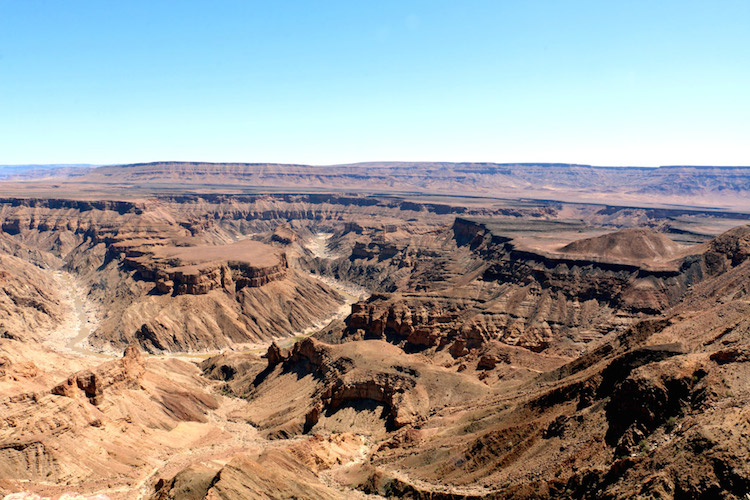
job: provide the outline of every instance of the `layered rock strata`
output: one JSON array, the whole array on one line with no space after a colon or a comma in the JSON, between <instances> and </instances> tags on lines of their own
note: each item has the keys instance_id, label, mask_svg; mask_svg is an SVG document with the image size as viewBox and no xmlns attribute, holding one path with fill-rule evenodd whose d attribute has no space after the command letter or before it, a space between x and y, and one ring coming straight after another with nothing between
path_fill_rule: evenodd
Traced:
<instances>
[{"instance_id":1,"label":"layered rock strata","mask_svg":"<svg viewBox=\"0 0 750 500\"><path fill-rule=\"evenodd\" d=\"M252 381L242 378L241 371L230 366L218 370L214 360L204 361L204 370L226 380L233 391L246 397L251 403L246 417L263 429L271 436L288 436L303 432L323 430L335 424L337 412L360 412L372 407L383 409L377 416L383 429L397 429L414 423L428 415L431 409L449 402L465 401L485 393L488 388L471 377L431 365L423 359L405 354L396 347L380 341L367 341L337 345L331 345L309 338L295 344L287 354L282 353L273 343L266 355L269 364ZM282 398L278 392L285 385L291 390ZM233 361L238 366L243 363L241 358ZM356 417L352 417L354 426L359 425ZM363 427L362 432L374 432ZM222 358L225 367L227 359Z\"/></svg>"},{"instance_id":2,"label":"layered rock strata","mask_svg":"<svg viewBox=\"0 0 750 500\"><path fill-rule=\"evenodd\" d=\"M152 244L138 240L134 242L124 241L112 245L112 251L124 253L124 264L138 271L140 277L154 283L159 292L177 295L189 294L193 295L204 294L216 289L224 289L238 291L245 287L259 287L285 277L288 267L286 255L274 248L252 240L245 240L234 244L207 246L203 245L179 247L170 246L156 242Z\"/></svg>"}]
</instances>

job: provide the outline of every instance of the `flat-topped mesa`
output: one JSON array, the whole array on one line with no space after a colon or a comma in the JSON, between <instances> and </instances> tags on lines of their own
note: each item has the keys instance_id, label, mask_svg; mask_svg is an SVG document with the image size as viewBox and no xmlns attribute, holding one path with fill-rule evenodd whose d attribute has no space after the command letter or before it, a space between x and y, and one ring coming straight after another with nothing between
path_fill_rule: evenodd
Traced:
<instances>
[{"instance_id":1,"label":"flat-topped mesa","mask_svg":"<svg viewBox=\"0 0 750 500\"><path fill-rule=\"evenodd\" d=\"M284 278L288 268L288 264L285 253L275 248L253 240L246 240L226 245L208 245L178 246L155 240L153 241L134 241L135 245L130 246L128 242L121 242L117 247L125 254L124 259L125 264L137 270L141 279L152 281L161 293L179 295L189 294L194 295L207 293L215 289L222 289L236 291L246 287L260 287L270 282Z\"/></svg>"}]
</instances>

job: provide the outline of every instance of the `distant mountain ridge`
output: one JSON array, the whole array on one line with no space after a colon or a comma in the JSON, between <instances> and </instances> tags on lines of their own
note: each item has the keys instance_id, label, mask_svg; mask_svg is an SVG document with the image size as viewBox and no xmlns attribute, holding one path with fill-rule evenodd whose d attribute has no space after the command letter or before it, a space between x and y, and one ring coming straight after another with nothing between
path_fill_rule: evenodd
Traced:
<instances>
[{"instance_id":1,"label":"distant mountain ridge","mask_svg":"<svg viewBox=\"0 0 750 500\"><path fill-rule=\"evenodd\" d=\"M24 164L20 165L0 165L0 179L5 180L13 178L20 180L31 179L53 175L57 176L62 175L71 175L77 172L80 173L80 169L88 169L96 166L95 165L85 164Z\"/></svg>"},{"instance_id":2,"label":"distant mountain ridge","mask_svg":"<svg viewBox=\"0 0 750 500\"><path fill-rule=\"evenodd\" d=\"M750 167L675 166L661 167L600 167L570 164L556 164L403 162L375 162L325 166L291 165L264 163L155 162L93 168L80 178L90 183L123 184L143 186L178 183L183 184L222 185L326 190L331 189L364 192L413 192L450 195L454 194L593 202L696 204L705 206L750 207Z\"/></svg>"},{"instance_id":3,"label":"distant mountain ridge","mask_svg":"<svg viewBox=\"0 0 750 500\"><path fill-rule=\"evenodd\" d=\"M298 164L263 163L225 163L163 161L157 162L101 166L40 166L4 175L0 167L0 179L32 180L46 177L60 179L70 188L77 182L104 186L108 190L120 188L136 188L146 191L167 186L190 184L215 191L267 188L301 191L345 191L371 193L410 193L530 199L628 205L680 205L750 210L750 166L673 166L651 167L603 167L577 164L549 163L413 162L372 162L318 166Z\"/></svg>"}]
</instances>

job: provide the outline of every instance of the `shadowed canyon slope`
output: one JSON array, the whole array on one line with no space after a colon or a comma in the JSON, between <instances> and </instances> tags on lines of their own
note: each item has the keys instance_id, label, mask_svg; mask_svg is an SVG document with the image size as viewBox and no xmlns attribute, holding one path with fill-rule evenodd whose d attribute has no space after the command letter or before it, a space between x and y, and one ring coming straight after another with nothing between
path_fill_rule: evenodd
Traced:
<instances>
[{"instance_id":1,"label":"shadowed canyon slope","mask_svg":"<svg viewBox=\"0 0 750 500\"><path fill-rule=\"evenodd\" d=\"M742 498L750 490L749 447L750 213L685 206L625 205L426 195L470 187L477 197L511 188L516 196L538 197L543 190L590 188L609 200L615 192L643 200L713 193L744 193L744 169L663 168L630 171L574 166L443 164L376 164L328 167L167 163L88 169L76 177L27 184L19 193L48 190L62 196L11 196L0 201L0 494L33 493L54 498L71 491L114 499L247 498ZM284 193L283 185L317 188L316 182L330 192ZM704 176L700 194L688 187L693 175ZM669 192L651 192L649 186L664 186L669 177ZM97 195L109 183L118 196ZM20 185L15 181L0 183L4 193Z\"/></svg>"}]
</instances>

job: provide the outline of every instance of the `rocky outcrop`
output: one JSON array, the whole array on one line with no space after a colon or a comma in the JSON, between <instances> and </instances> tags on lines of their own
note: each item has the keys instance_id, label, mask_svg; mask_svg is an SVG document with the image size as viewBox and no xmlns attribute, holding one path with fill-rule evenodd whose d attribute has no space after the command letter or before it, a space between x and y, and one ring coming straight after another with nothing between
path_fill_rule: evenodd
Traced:
<instances>
[{"instance_id":1,"label":"rocky outcrop","mask_svg":"<svg viewBox=\"0 0 750 500\"><path fill-rule=\"evenodd\" d=\"M403 344L409 349L418 350L433 347L442 347L459 341L469 349L478 347L491 337L480 332L471 331L471 324L463 320L462 316L466 316L466 308L472 307L472 301L434 297L403 297L399 295L375 294L366 301L353 304L351 313L346 322L347 326L346 335L352 338L362 338L388 340L398 344Z\"/></svg>"},{"instance_id":2,"label":"rocky outcrop","mask_svg":"<svg viewBox=\"0 0 750 500\"><path fill-rule=\"evenodd\" d=\"M705 368L699 364L691 364L683 360L672 360L649 364L635 370L612 390L606 410L609 426L606 437L608 443L615 446L618 454L625 455L636 449L639 443L659 426L665 423L668 418L676 416L683 410L683 405L691 404L691 395L707 373Z\"/></svg>"},{"instance_id":3,"label":"rocky outcrop","mask_svg":"<svg viewBox=\"0 0 750 500\"><path fill-rule=\"evenodd\" d=\"M491 263L483 279L522 285L537 284L544 289L563 293L568 299L595 300L625 311L655 313L675 304L691 285L701 279L702 273L699 258L688 257L651 267L642 259L624 259L602 255L576 255L580 247L569 244L570 253L550 253L523 246L479 221L457 218L453 228L457 238L468 232L476 233L472 241L482 240L476 251ZM581 249L611 244L610 239L602 239L602 243L597 240L589 245L580 244ZM657 240L665 247L669 246L660 235ZM677 251L670 247L668 258L674 256ZM633 230L620 237L625 239L633 231L640 235L639 231Z\"/></svg>"},{"instance_id":4,"label":"rocky outcrop","mask_svg":"<svg viewBox=\"0 0 750 500\"><path fill-rule=\"evenodd\" d=\"M183 271L174 271L149 268L137 264L132 267L139 270L144 277L154 279L157 289L162 293L177 295L189 294L193 295L204 294L216 289L239 290L245 287L259 287L276 280L283 279L286 275L287 263L283 256L278 265L261 268L231 261L226 264L215 267L205 267ZM133 263L125 259L126 264Z\"/></svg>"},{"instance_id":5,"label":"rocky outcrop","mask_svg":"<svg viewBox=\"0 0 750 500\"><path fill-rule=\"evenodd\" d=\"M347 403L364 400L370 400L384 404L388 411L388 422L395 428L399 428L414 422L425 410L419 402L415 400L416 381L412 379L398 374L385 373L387 374L379 374L360 380L345 380L338 378L331 382L321 396L322 409L328 412L335 412ZM306 417L305 428L311 428L317 423L321 410L314 408Z\"/></svg>"},{"instance_id":6,"label":"rocky outcrop","mask_svg":"<svg viewBox=\"0 0 750 500\"><path fill-rule=\"evenodd\" d=\"M350 498L350 492L342 491L321 480L320 473L339 465L354 461L363 444L363 437L351 434L339 434L326 437L315 436L256 455L247 452L236 456L218 470L212 469L204 465L194 465L186 468L170 479L160 479L155 486L155 492L150 500L161 500L202 498L265 499L300 498L342 500Z\"/></svg>"},{"instance_id":7,"label":"rocky outcrop","mask_svg":"<svg viewBox=\"0 0 750 500\"><path fill-rule=\"evenodd\" d=\"M279 364L283 362L285 358L282 353L276 342L272 342L267 351L265 355L267 359L268 364L268 368L271 369L275 367Z\"/></svg>"},{"instance_id":8,"label":"rocky outcrop","mask_svg":"<svg viewBox=\"0 0 750 500\"><path fill-rule=\"evenodd\" d=\"M414 287L390 295L376 294L366 301L353 304L344 338L368 338L385 339L412 351L438 351L446 347L457 358L494 340L538 352L549 352L556 355L569 355L570 339L580 348L612 332L622 331L628 322L643 314L657 314L676 304L692 285L702 280L706 272L700 255L687 256L680 260L673 260L684 249L662 235L644 230L634 230L569 248L567 254L538 251L517 243L512 231L577 230L578 226L557 222L521 223L489 223L457 217L451 229L456 252L468 251L475 263L467 265L467 257L456 257L454 261L463 262L465 276L475 276L477 280L454 278L435 291L420 289L412 284L416 273L433 274L416 258L409 284ZM651 243L656 242L653 252L664 250L664 260L650 266L637 264L636 259L610 258L574 254L580 248L597 250L613 248L632 237L641 238L634 244L634 252L645 252ZM353 248L352 259L383 262L397 273L402 271L402 250L397 250L397 257L382 253L382 237L368 244L358 241ZM433 260L436 269L449 269L455 263ZM475 299L474 287L483 288L483 297ZM623 255L633 258L628 249Z\"/></svg>"},{"instance_id":9,"label":"rocky outcrop","mask_svg":"<svg viewBox=\"0 0 750 500\"><path fill-rule=\"evenodd\" d=\"M739 362L746 362L750 361L750 348L744 346L739 347L733 347L722 349L711 354L710 359L720 364L723 364Z\"/></svg>"},{"instance_id":10,"label":"rocky outcrop","mask_svg":"<svg viewBox=\"0 0 750 500\"><path fill-rule=\"evenodd\" d=\"M367 259L376 258L382 261L393 257L404 249L400 248L393 243L382 240L376 240L368 243L360 242L355 242L354 246L351 252L351 260L362 259Z\"/></svg>"},{"instance_id":11,"label":"rocky outcrop","mask_svg":"<svg viewBox=\"0 0 750 500\"><path fill-rule=\"evenodd\" d=\"M213 356L201 362L200 367L205 377L212 380L227 382L236 382L248 377L253 377L264 369L267 364L258 356L250 356L246 353L226 352L219 355Z\"/></svg>"},{"instance_id":12,"label":"rocky outcrop","mask_svg":"<svg viewBox=\"0 0 750 500\"><path fill-rule=\"evenodd\" d=\"M271 240L275 242L280 243L283 245L290 245L297 240L297 236L295 232L287 225L281 224L275 228L271 237Z\"/></svg>"},{"instance_id":13,"label":"rocky outcrop","mask_svg":"<svg viewBox=\"0 0 750 500\"><path fill-rule=\"evenodd\" d=\"M72 375L65 381L52 388L51 394L72 398L76 398L80 395L85 396L94 405L99 405L103 402L105 391L123 389L123 388L136 389L140 387L139 381L145 371L145 359L136 346L132 345L127 347L121 359L102 364L92 370L86 370Z\"/></svg>"},{"instance_id":14,"label":"rocky outcrop","mask_svg":"<svg viewBox=\"0 0 750 500\"><path fill-rule=\"evenodd\" d=\"M290 268L285 279L272 281L260 287L245 287L239 290L213 290L207 294L167 296L153 293L139 299L139 303L127 304L125 309L114 313L90 338L91 343L108 345L112 339L138 342L145 351L153 353L168 351L197 351L216 350L251 343L267 342L301 332L315 324L324 321L341 306L343 299L337 292L314 278ZM142 307L149 307L147 315L139 313ZM121 317L127 318L128 323L122 324Z\"/></svg>"},{"instance_id":15,"label":"rocky outcrop","mask_svg":"<svg viewBox=\"0 0 750 500\"><path fill-rule=\"evenodd\" d=\"M345 339L372 338L388 340L410 351L431 351L447 348L457 358L494 340L538 352L545 351L566 336L584 344L619 327L623 321L617 319L613 308L590 301L582 303L533 285L515 287L504 284L498 291L498 296L486 301L466 297L462 292L418 295L412 294L374 295L369 300L352 305L352 313L346 321ZM547 314L542 319L538 312L543 309Z\"/></svg>"},{"instance_id":16,"label":"rocky outcrop","mask_svg":"<svg viewBox=\"0 0 750 500\"><path fill-rule=\"evenodd\" d=\"M491 354L487 354L480 357L477 365L477 369L484 370L491 370L495 368L499 363L503 361L508 362L507 360L508 359L504 360L499 356Z\"/></svg>"},{"instance_id":17,"label":"rocky outcrop","mask_svg":"<svg viewBox=\"0 0 750 500\"><path fill-rule=\"evenodd\" d=\"M287 354L280 354L273 345L266 356L268 360L267 368L257 376L250 387L243 389L234 385L250 401L253 415L267 412L270 401L276 399L275 389L283 384L297 397L281 402L281 408L274 409L274 417L258 424L268 429L271 435L286 435L317 430L342 409L349 411L373 405L383 408L382 414L378 415L388 429L399 429L414 424L429 413L430 409L449 401L468 400L486 391L486 386L466 375L453 373L445 369L429 365L404 353L396 347L382 341L365 341L335 345L328 344L309 338L295 344Z\"/></svg>"},{"instance_id":18,"label":"rocky outcrop","mask_svg":"<svg viewBox=\"0 0 750 500\"><path fill-rule=\"evenodd\" d=\"M739 265L750 257L750 226L742 226L731 230L715 238L708 243L706 252L702 255L707 269L710 274L719 274Z\"/></svg>"},{"instance_id":19,"label":"rocky outcrop","mask_svg":"<svg viewBox=\"0 0 750 500\"><path fill-rule=\"evenodd\" d=\"M33 378L38 375L39 371L36 365L30 361L25 361L18 363L14 363L6 356L0 354L0 380L7 379L16 381Z\"/></svg>"}]
</instances>

